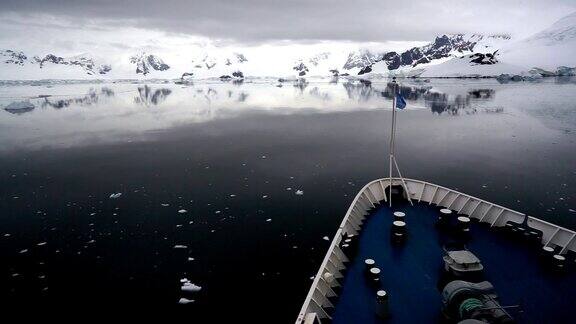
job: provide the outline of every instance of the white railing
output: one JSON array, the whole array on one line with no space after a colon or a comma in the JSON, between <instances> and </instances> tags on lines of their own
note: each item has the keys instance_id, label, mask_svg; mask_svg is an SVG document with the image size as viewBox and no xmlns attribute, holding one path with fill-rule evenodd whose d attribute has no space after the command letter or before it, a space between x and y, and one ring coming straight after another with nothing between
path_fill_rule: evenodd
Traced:
<instances>
[{"instance_id":1,"label":"white railing","mask_svg":"<svg viewBox=\"0 0 576 324\"><path fill-rule=\"evenodd\" d=\"M295 324L305 324L320 323L325 319L332 319L326 309L334 306L329 298L337 295L332 288L340 286L339 280L343 278L342 272L348 259L339 246L344 234L350 234L357 235L369 211L382 201L387 201L386 189L390 184L390 178L382 178L371 182L364 186L357 194L344 217L314 279ZM527 215L496 204L444 187L423 181L404 178L410 197L413 201L426 202L454 210L460 214L464 214L495 227L502 227L509 221L522 224ZM560 247L562 254L570 250L576 252L576 232L564 228L528 215L527 222L530 227L543 232L542 243L547 246ZM401 178L393 178L392 185L402 185Z\"/></svg>"}]
</instances>

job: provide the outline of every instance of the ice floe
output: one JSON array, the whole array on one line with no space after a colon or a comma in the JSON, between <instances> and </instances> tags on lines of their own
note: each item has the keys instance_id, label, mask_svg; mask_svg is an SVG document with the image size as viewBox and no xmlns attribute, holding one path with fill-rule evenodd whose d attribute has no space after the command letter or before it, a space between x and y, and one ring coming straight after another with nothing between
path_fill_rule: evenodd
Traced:
<instances>
[{"instance_id":1,"label":"ice floe","mask_svg":"<svg viewBox=\"0 0 576 324\"><path fill-rule=\"evenodd\" d=\"M177 211L179 212L178 213L182 214L187 213L187 210L185 209L181 209Z\"/></svg>"},{"instance_id":2,"label":"ice floe","mask_svg":"<svg viewBox=\"0 0 576 324\"><path fill-rule=\"evenodd\" d=\"M185 245L182 245L176 244L178 245L174 245L174 249L186 249L189 248Z\"/></svg>"},{"instance_id":3,"label":"ice floe","mask_svg":"<svg viewBox=\"0 0 576 324\"><path fill-rule=\"evenodd\" d=\"M303 195L304 193L304 191L302 190L298 190L294 193L297 195Z\"/></svg>"},{"instance_id":4,"label":"ice floe","mask_svg":"<svg viewBox=\"0 0 576 324\"><path fill-rule=\"evenodd\" d=\"M110 194L109 198L112 199L116 199L118 198L123 194L119 192L118 193L114 193Z\"/></svg>"},{"instance_id":5,"label":"ice floe","mask_svg":"<svg viewBox=\"0 0 576 324\"><path fill-rule=\"evenodd\" d=\"M183 297L179 299L178 304L187 304L192 303L195 301L187 298L183 298Z\"/></svg>"},{"instance_id":6,"label":"ice floe","mask_svg":"<svg viewBox=\"0 0 576 324\"><path fill-rule=\"evenodd\" d=\"M8 111L23 111L21 112L33 110L36 107L29 101L16 101L7 105L4 109Z\"/></svg>"},{"instance_id":7,"label":"ice floe","mask_svg":"<svg viewBox=\"0 0 576 324\"><path fill-rule=\"evenodd\" d=\"M190 292L199 292L202 288L202 287L190 282L189 280L182 283L184 284L181 286L181 290L183 291Z\"/></svg>"},{"instance_id":8,"label":"ice floe","mask_svg":"<svg viewBox=\"0 0 576 324\"><path fill-rule=\"evenodd\" d=\"M329 241L329 237L328 236L325 236L324 235L323 240L328 241Z\"/></svg>"}]
</instances>

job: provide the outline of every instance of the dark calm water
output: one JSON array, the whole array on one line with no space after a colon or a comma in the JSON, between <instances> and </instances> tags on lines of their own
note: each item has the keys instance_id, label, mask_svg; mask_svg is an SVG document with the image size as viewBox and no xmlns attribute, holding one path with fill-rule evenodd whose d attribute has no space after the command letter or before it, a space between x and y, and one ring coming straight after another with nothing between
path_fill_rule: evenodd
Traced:
<instances>
[{"instance_id":1,"label":"dark calm water","mask_svg":"<svg viewBox=\"0 0 576 324\"><path fill-rule=\"evenodd\" d=\"M28 97L35 109L0 112L0 293L2 305L48 305L108 308L151 307L147 310L177 309L178 314L197 320L211 313L213 320L293 322L329 243L322 238L333 235L354 195L366 182L387 175L387 149L390 119L391 91L385 82L331 82L320 80L296 84L259 81L240 84L209 82L186 86L160 83L136 84L0 85L0 108ZM397 157L405 176L447 186L576 230L576 81L571 79L549 79L543 82L500 84L494 80L433 80L429 82L402 82L402 92L408 100L408 108L398 114ZM183 277L203 289L188 294L180 290ZM196 301L187 305L177 305L182 296ZM123 193L118 199L108 198L115 193Z\"/></svg>"}]
</instances>

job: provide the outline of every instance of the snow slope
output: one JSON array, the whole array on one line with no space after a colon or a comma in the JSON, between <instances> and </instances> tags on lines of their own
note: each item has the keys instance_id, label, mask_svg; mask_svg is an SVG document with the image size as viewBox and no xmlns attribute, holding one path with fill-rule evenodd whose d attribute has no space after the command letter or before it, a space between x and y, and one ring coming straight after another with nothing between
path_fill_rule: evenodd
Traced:
<instances>
[{"instance_id":1,"label":"snow slope","mask_svg":"<svg viewBox=\"0 0 576 324\"><path fill-rule=\"evenodd\" d=\"M425 77L464 77L487 76L497 76L502 74L519 75L526 75L535 70L539 69L544 70L542 74L549 75L558 74L558 70L567 70L561 67L576 67L576 13L572 13L556 22L550 27L532 36L522 40L501 45L497 54L498 63L491 65L480 65L470 64L469 60L457 58L452 59L436 66L426 68L420 76ZM492 52L493 47L483 53Z\"/></svg>"},{"instance_id":2,"label":"snow slope","mask_svg":"<svg viewBox=\"0 0 576 324\"><path fill-rule=\"evenodd\" d=\"M576 12L561 19L548 28L528 38L510 45L502 49L502 62L512 63L523 66L527 68L538 67L546 70L553 71L560 66L567 66L572 67L576 66Z\"/></svg>"},{"instance_id":3,"label":"snow slope","mask_svg":"<svg viewBox=\"0 0 576 324\"><path fill-rule=\"evenodd\" d=\"M471 62L471 55L467 55L460 57L451 59L441 64L428 67L419 77L476 77L497 76L503 74L511 74L515 75L524 73L526 70L524 67L500 62L493 64L476 64Z\"/></svg>"}]
</instances>

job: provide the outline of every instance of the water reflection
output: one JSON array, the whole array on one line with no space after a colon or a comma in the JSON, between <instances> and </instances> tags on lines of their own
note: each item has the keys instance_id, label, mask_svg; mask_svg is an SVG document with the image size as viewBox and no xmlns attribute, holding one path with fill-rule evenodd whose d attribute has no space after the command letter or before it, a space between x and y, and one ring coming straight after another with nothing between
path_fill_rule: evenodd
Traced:
<instances>
[{"instance_id":1,"label":"water reflection","mask_svg":"<svg viewBox=\"0 0 576 324\"><path fill-rule=\"evenodd\" d=\"M66 138L60 142L67 142L68 138L94 136L102 140L117 140L109 134L121 134L141 135L152 130L166 129L186 123L199 123L224 118L235 118L247 112L262 111L275 114L313 113L332 113L340 111L350 111L390 109L394 95L393 85L388 81L334 78L320 80L299 78L291 80L260 80L241 83L225 82L197 82L193 84L145 84L119 83L98 85L90 84L72 84L0 86L0 148L14 145L19 142L48 145L56 138ZM537 117L561 116L563 120L576 120L565 110L547 113L541 109L550 105L533 105L532 93L551 92L552 96L543 95L538 98L558 98L557 88L574 86L572 77L563 80L552 79L539 83L501 84L494 80L434 80L430 81L406 80L399 81L399 91L408 100L407 110L429 111L434 115L447 115L452 116L502 113L518 103L531 115ZM30 102L37 109L8 110L12 102ZM522 95L511 95L507 92L521 91ZM15 140L14 134L20 134L20 140ZM27 131L32 127L36 127L34 132Z\"/></svg>"},{"instance_id":2,"label":"water reflection","mask_svg":"<svg viewBox=\"0 0 576 324\"><path fill-rule=\"evenodd\" d=\"M51 97L47 96L44 97L44 101L41 102L41 107L45 108L49 107L50 108L60 109L68 107L73 104L83 106L92 105L98 103L101 97L113 97L115 94L113 90L106 87L104 87L99 90L93 88L89 90L87 94L83 96L74 98L56 99L52 99Z\"/></svg>"},{"instance_id":3,"label":"water reflection","mask_svg":"<svg viewBox=\"0 0 576 324\"><path fill-rule=\"evenodd\" d=\"M157 105L162 102L166 100L166 99L172 92L172 90L166 88L156 89L152 89L150 86L146 85L138 87L138 96L134 97L134 102L146 106Z\"/></svg>"}]
</instances>

